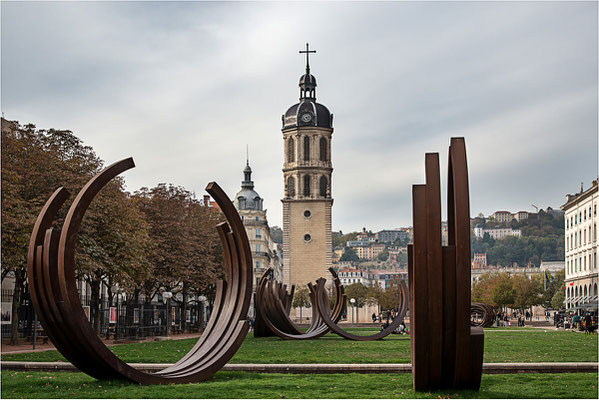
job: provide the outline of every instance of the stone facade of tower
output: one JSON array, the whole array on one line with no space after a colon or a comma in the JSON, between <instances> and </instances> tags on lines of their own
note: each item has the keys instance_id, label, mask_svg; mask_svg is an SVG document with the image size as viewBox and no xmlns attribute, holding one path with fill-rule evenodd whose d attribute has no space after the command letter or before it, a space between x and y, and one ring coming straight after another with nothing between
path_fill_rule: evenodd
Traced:
<instances>
[{"instance_id":1,"label":"stone facade of tower","mask_svg":"<svg viewBox=\"0 0 599 400\"><path fill-rule=\"evenodd\" d=\"M285 156L283 170L284 181L283 216L283 284L305 285L321 277L329 277L328 269L332 261L332 228L331 224L333 199L331 193L332 164L331 160L332 116L326 107L316 102L316 79L311 75L307 66L305 75L300 78L300 102L292 106L283 116L283 126L282 130Z\"/></svg>"}]
</instances>

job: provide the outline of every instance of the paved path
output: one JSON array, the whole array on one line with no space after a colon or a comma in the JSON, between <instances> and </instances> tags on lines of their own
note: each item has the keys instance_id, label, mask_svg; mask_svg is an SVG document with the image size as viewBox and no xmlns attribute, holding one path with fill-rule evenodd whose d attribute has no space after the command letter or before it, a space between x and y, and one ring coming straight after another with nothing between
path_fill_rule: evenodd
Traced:
<instances>
[{"instance_id":1,"label":"paved path","mask_svg":"<svg viewBox=\"0 0 599 400\"><path fill-rule=\"evenodd\" d=\"M226 371L236 371L266 373L300 373L321 374L344 373L411 373L411 364L227 364L221 370ZM599 366L598 362L562 362L558 363L483 363L483 374L545 373L597 373ZM2 370L23 371L40 371L55 372L60 371L73 372L78 370L69 362L42 362L4 361L0 363ZM162 364L132 363L131 366L146 372L155 372L163 369L173 364Z\"/></svg>"}]
</instances>

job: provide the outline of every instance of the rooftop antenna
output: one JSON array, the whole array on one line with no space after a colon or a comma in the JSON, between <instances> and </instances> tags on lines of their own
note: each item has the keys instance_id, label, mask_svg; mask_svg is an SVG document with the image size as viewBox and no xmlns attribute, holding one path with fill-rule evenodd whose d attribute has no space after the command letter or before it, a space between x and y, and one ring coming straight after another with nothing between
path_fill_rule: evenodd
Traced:
<instances>
[{"instance_id":1,"label":"rooftop antenna","mask_svg":"<svg viewBox=\"0 0 599 400\"><path fill-rule=\"evenodd\" d=\"M250 166L249 165L249 146L250 145L246 144L246 165Z\"/></svg>"}]
</instances>

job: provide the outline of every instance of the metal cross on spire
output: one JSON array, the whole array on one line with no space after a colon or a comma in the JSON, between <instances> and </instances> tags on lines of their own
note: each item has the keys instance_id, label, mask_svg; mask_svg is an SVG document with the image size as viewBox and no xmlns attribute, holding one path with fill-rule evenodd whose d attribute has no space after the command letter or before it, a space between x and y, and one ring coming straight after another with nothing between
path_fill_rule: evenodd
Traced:
<instances>
[{"instance_id":1,"label":"metal cross on spire","mask_svg":"<svg viewBox=\"0 0 599 400\"><path fill-rule=\"evenodd\" d=\"M310 73L309 60L309 54L312 53L316 53L316 51L314 50L309 50L309 43L306 43L306 50L304 51L299 51L300 54L306 54L306 74L308 74Z\"/></svg>"}]
</instances>

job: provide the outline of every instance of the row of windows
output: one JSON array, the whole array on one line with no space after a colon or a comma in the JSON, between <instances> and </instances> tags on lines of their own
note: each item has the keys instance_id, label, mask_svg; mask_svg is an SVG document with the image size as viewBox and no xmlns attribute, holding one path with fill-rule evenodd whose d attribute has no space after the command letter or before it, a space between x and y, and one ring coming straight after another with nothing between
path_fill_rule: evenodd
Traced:
<instances>
[{"instance_id":1,"label":"row of windows","mask_svg":"<svg viewBox=\"0 0 599 400\"><path fill-rule=\"evenodd\" d=\"M319 161L328 161L328 146L327 139L323 137L324 138L320 138L319 145ZM287 141L287 158L288 162L295 162L295 139L291 136ZM310 136L303 136L303 161L310 161Z\"/></svg>"},{"instance_id":2,"label":"row of windows","mask_svg":"<svg viewBox=\"0 0 599 400\"><path fill-rule=\"evenodd\" d=\"M566 250L571 250L576 247L591 243L591 240L597 241L597 223L594 230L592 224L588 230L588 236L586 227L584 230L572 233L566 237Z\"/></svg>"},{"instance_id":3,"label":"row of windows","mask_svg":"<svg viewBox=\"0 0 599 400\"><path fill-rule=\"evenodd\" d=\"M584 255L567 261L567 270L568 274L570 274L585 271L587 270L587 264L589 269L597 269L597 255L596 251L593 257L593 253L589 253L588 256ZM586 262L588 258L588 263Z\"/></svg>"},{"instance_id":4,"label":"row of windows","mask_svg":"<svg viewBox=\"0 0 599 400\"><path fill-rule=\"evenodd\" d=\"M322 197L326 197L329 183L327 177L323 175L320 177L319 184L319 195ZM311 175L303 175L303 196L311 196ZM296 192L296 187L295 178L291 176L287 180L287 196L291 197L295 196Z\"/></svg>"},{"instance_id":5,"label":"row of windows","mask_svg":"<svg viewBox=\"0 0 599 400\"><path fill-rule=\"evenodd\" d=\"M573 216L570 216L570 218L566 220L566 229L568 229L578 224L583 222L583 216L585 221L587 220L587 214L590 219L591 217L591 211L592 209L590 205L588 208L588 215L587 213L587 209L585 207L584 211L581 211L577 214ZM593 215L596 216L597 214L597 205L594 205L593 210Z\"/></svg>"},{"instance_id":6,"label":"row of windows","mask_svg":"<svg viewBox=\"0 0 599 400\"><path fill-rule=\"evenodd\" d=\"M581 287L578 286L574 287L568 287L566 291L566 295L568 299L573 297L584 296L598 296L598 288L596 282L593 286L589 285L584 285Z\"/></svg>"}]
</instances>

